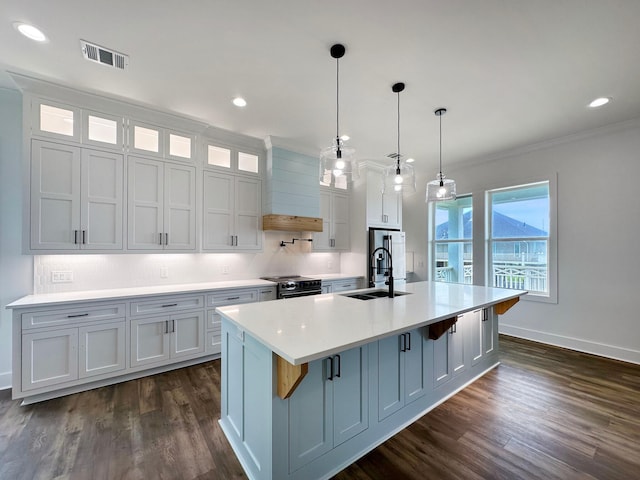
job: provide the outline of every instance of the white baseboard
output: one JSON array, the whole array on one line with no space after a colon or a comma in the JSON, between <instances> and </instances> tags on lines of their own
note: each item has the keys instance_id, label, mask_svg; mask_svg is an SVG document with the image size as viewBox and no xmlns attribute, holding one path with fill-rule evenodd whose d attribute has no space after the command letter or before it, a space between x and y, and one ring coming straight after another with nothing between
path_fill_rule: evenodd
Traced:
<instances>
[{"instance_id":1,"label":"white baseboard","mask_svg":"<svg viewBox=\"0 0 640 480\"><path fill-rule=\"evenodd\" d=\"M4 372L0 373L0 390L10 389L12 386L12 373L13 372L9 371L8 372Z\"/></svg>"},{"instance_id":2,"label":"white baseboard","mask_svg":"<svg viewBox=\"0 0 640 480\"><path fill-rule=\"evenodd\" d=\"M594 342L587 340L568 337L509 325L499 324L499 332L508 335L547 344L613 359L636 364L640 364L640 350L635 350Z\"/></svg>"}]
</instances>

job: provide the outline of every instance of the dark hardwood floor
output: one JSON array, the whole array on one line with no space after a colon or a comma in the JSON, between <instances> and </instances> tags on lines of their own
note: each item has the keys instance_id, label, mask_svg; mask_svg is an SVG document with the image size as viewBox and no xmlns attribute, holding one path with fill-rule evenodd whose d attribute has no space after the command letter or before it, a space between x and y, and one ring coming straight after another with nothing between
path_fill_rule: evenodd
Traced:
<instances>
[{"instance_id":1,"label":"dark hardwood floor","mask_svg":"<svg viewBox=\"0 0 640 480\"><path fill-rule=\"evenodd\" d=\"M336 480L413 479L578 479L627 480L640 478L640 367L517 339L501 336L501 365L336 476ZM0 479L15 479L220 479L246 478L217 423L220 407L220 361L213 362L23 407L11 399L8 391L0 392Z\"/></svg>"}]
</instances>

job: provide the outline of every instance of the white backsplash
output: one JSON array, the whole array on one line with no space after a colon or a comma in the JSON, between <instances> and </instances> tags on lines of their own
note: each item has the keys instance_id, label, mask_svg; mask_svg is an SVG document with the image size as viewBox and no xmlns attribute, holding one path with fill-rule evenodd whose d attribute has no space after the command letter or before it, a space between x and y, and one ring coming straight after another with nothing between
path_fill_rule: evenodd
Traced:
<instances>
[{"instance_id":1,"label":"white backsplash","mask_svg":"<svg viewBox=\"0 0 640 480\"><path fill-rule=\"evenodd\" d=\"M288 241L301 235L285 232L265 232L263 253L199 254L126 254L82 255L44 255L34 256L34 294L144 286L163 285L250 279L270 275L340 273L340 253L312 253L312 243L304 242L280 248L280 240ZM54 272L71 272L74 281L66 283L56 283L52 281ZM160 277L164 270L167 274L167 278Z\"/></svg>"}]
</instances>

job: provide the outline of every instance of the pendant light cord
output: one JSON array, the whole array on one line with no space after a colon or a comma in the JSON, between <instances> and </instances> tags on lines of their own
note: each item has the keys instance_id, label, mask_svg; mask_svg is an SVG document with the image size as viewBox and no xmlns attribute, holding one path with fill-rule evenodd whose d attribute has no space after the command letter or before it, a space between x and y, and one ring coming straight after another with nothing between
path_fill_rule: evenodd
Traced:
<instances>
[{"instance_id":1,"label":"pendant light cord","mask_svg":"<svg viewBox=\"0 0 640 480\"><path fill-rule=\"evenodd\" d=\"M397 126L397 169L396 171L398 175L400 172L400 156L401 158L400 149L400 92L397 92L397 119L398 117Z\"/></svg>"},{"instance_id":2,"label":"pendant light cord","mask_svg":"<svg viewBox=\"0 0 640 480\"><path fill-rule=\"evenodd\" d=\"M442 171L442 114L440 114L439 117L440 126L439 143L439 166L440 186L443 186Z\"/></svg>"},{"instance_id":3,"label":"pendant light cord","mask_svg":"<svg viewBox=\"0 0 640 480\"><path fill-rule=\"evenodd\" d=\"M336 137L338 144L338 149L340 148L339 141L339 58L336 58Z\"/></svg>"}]
</instances>

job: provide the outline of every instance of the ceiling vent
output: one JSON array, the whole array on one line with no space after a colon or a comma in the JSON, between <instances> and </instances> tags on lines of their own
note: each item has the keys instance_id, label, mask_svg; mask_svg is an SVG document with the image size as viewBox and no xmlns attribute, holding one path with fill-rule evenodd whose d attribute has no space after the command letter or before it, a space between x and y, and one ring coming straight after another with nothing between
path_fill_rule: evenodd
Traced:
<instances>
[{"instance_id":1,"label":"ceiling vent","mask_svg":"<svg viewBox=\"0 0 640 480\"><path fill-rule=\"evenodd\" d=\"M129 56L82 40L80 42L83 55L85 59L108 66L119 69L124 70L128 67L129 60Z\"/></svg>"}]
</instances>

